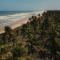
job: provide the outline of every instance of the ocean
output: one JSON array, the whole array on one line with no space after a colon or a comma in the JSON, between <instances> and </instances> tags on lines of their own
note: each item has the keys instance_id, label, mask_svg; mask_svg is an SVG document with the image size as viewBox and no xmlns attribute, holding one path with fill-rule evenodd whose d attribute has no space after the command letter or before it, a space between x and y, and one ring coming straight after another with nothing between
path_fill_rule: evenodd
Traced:
<instances>
[{"instance_id":1,"label":"ocean","mask_svg":"<svg viewBox=\"0 0 60 60\"><path fill-rule=\"evenodd\" d=\"M18 13L27 13L28 12L28 13L33 11L1 11L0 12L0 16L10 15Z\"/></svg>"},{"instance_id":2,"label":"ocean","mask_svg":"<svg viewBox=\"0 0 60 60\"><path fill-rule=\"evenodd\" d=\"M32 11L0 11L0 26L4 26L9 25L14 22L18 20L26 17L30 15L28 14L31 14Z\"/></svg>"}]
</instances>

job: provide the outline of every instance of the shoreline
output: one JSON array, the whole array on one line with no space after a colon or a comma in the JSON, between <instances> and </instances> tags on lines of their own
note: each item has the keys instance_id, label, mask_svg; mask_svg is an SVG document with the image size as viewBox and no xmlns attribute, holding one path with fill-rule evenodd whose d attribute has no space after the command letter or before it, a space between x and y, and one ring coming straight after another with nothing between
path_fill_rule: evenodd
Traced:
<instances>
[{"instance_id":1,"label":"shoreline","mask_svg":"<svg viewBox=\"0 0 60 60\"><path fill-rule=\"evenodd\" d=\"M14 29L20 26L22 26L22 25L27 23L28 19L27 17L25 18L24 18L20 20L18 20L14 22L10 25L7 25L9 27L13 30ZM7 26L4 27L0 26L0 34L5 33L5 27Z\"/></svg>"},{"instance_id":2,"label":"shoreline","mask_svg":"<svg viewBox=\"0 0 60 60\"><path fill-rule=\"evenodd\" d=\"M18 20L10 25L10 28L13 29L18 28L16 27L22 26L22 25L27 23L28 19L29 18L24 18L20 20Z\"/></svg>"},{"instance_id":3,"label":"shoreline","mask_svg":"<svg viewBox=\"0 0 60 60\"><path fill-rule=\"evenodd\" d=\"M43 15L42 14L44 11L38 11L38 12L34 12L29 14L29 15L21 19L14 20L13 19L12 20L11 19L9 20L7 19L7 23L6 23L7 24L5 27L3 23L3 26L1 25L2 28L0 28L0 34L5 33L5 28L7 26L10 27L12 30L20 26L22 26L23 24L26 24L28 21L29 18L32 16L37 16L37 14ZM3 22L4 23L4 22ZM8 24L7 23L8 23ZM3 28L3 29L2 29Z\"/></svg>"}]
</instances>

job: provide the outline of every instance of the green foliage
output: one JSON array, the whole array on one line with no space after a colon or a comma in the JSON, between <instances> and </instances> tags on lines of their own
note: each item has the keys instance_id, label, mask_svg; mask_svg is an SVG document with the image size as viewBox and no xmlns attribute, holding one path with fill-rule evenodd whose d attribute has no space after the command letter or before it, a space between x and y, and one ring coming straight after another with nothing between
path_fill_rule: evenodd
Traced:
<instances>
[{"instance_id":1,"label":"green foliage","mask_svg":"<svg viewBox=\"0 0 60 60\"><path fill-rule=\"evenodd\" d=\"M26 58L24 57L19 57L18 60L26 60Z\"/></svg>"},{"instance_id":2,"label":"green foliage","mask_svg":"<svg viewBox=\"0 0 60 60\"><path fill-rule=\"evenodd\" d=\"M11 28L7 26L6 28L5 26L5 31L6 31L1 38L3 39L0 39L0 44L1 42L0 46L4 44L7 44L7 47L2 48L0 48L0 53L4 53L2 52L6 53L5 50L7 51L10 50L8 51L12 52L14 59L12 57L12 60L35 60L31 58L34 58L39 59L37 58L42 59L43 59L43 60L47 58L53 60L51 59L55 60L59 60L59 58L58 58L60 55L60 54L57 53L58 51L60 53L60 12L58 11L46 11L48 12L44 12L41 17L39 14L39 17L35 16L33 16L28 20L29 22L25 24L24 24L20 27L16 28L18 29L12 30L11 29ZM9 47L11 48L8 49L6 48ZM39 54L40 52L41 54L42 55ZM18 31L20 32L17 32ZM46 56L47 55L49 56Z\"/></svg>"}]
</instances>

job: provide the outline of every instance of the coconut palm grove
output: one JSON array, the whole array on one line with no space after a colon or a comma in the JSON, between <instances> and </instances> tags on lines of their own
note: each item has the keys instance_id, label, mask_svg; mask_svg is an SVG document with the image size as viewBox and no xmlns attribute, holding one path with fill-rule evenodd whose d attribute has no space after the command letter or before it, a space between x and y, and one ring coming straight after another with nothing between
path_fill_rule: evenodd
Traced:
<instances>
[{"instance_id":1,"label":"coconut palm grove","mask_svg":"<svg viewBox=\"0 0 60 60\"><path fill-rule=\"evenodd\" d=\"M60 11L58 10L47 10L47 12L43 12L42 17L39 13L37 16L32 16L29 18L27 23L22 25L23 26L17 27L17 28L13 30L8 26L5 27L5 33L0 34L0 60L60 60Z\"/></svg>"}]
</instances>

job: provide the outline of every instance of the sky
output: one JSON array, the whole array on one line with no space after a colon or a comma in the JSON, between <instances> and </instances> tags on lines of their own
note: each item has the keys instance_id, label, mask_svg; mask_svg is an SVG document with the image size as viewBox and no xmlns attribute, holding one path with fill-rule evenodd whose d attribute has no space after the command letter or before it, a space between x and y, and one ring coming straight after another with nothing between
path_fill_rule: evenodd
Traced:
<instances>
[{"instance_id":1,"label":"sky","mask_svg":"<svg viewBox=\"0 0 60 60\"><path fill-rule=\"evenodd\" d=\"M52 10L56 9L60 9L60 0L0 0L0 11L12 11L10 10L14 11L19 10L17 11L26 10L24 11L29 10L46 10L51 9L49 10L54 9Z\"/></svg>"}]
</instances>

